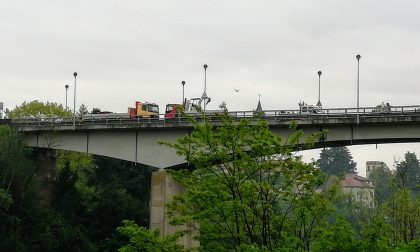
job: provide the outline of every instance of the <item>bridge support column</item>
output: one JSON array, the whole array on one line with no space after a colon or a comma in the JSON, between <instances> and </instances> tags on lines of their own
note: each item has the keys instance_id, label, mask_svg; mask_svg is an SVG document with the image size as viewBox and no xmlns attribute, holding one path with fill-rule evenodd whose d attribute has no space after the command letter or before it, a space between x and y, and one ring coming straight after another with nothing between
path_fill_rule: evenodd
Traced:
<instances>
[{"instance_id":1,"label":"bridge support column","mask_svg":"<svg viewBox=\"0 0 420 252\"><path fill-rule=\"evenodd\" d=\"M167 236L172 234L177 231L184 230L186 227L178 226L174 226L169 224L169 218L166 213L167 211L166 203L167 205L169 203L173 196L183 193L184 189L181 185L171 178L169 174L163 170L152 173L151 181L150 214L150 229L159 229L161 236ZM199 246L199 242L193 239L193 235L187 235L178 240L179 244L183 245L187 248L196 248Z\"/></svg>"},{"instance_id":2,"label":"bridge support column","mask_svg":"<svg viewBox=\"0 0 420 252\"><path fill-rule=\"evenodd\" d=\"M37 171L37 175L39 179L40 177L41 182L40 191L41 205L46 206L50 206L53 198L54 185L53 183L57 180L56 157L56 150L48 149L44 149L38 148L36 151L36 157L35 164Z\"/></svg>"}]
</instances>

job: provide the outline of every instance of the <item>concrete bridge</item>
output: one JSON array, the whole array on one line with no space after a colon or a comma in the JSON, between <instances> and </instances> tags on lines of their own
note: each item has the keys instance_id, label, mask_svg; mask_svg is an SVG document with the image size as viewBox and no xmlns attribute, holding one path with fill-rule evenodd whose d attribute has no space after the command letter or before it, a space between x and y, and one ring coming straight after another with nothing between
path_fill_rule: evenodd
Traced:
<instances>
[{"instance_id":1,"label":"concrete bridge","mask_svg":"<svg viewBox=\"0 0 420 252\"><path fill-rule=\"evenodd\" d=\"M144 164L159 168L168 168L186 163L183 158L176 155L175 151L158 143L159 141L174 142L180 137L189 134L193 129L192 125L186 118L180 117L168 120L161 117L161 119L150 119L138 118L129 120L112 118L112 119L101 118L101 120L84 120L78 119L73 127L73 121L59 118L36 120L32 119L12 120L11 126L25 134L29 146L41 148L47 148L68 150L106 156ZM266 120L273 132L279 135L285 140L290 133L289 126L292 121L296 122L299 128L307 135L324 129L328 130L326 137L315 144L314 148L363 144L413 142L420 142L420 106L394 106L390 110L377 112L377 108L359 108L360 123L356 124L357 110L352 108L325 109L316 113L303 113L298 110L276 110L259 112L260 116ZM244 112L228 112L236 121L244 118L255 120L255 111L246 111ZM221 123L217 116L209 116L208 121L217 127Z\"/></svg>"}]
</instances>

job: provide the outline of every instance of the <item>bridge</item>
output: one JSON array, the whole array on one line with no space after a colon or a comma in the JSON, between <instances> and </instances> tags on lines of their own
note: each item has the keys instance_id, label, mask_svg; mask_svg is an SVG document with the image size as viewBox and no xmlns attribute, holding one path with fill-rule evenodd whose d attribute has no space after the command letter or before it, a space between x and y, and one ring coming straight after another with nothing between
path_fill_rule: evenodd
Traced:
<instances>
[{"instance_id":1,"label":"bridge","mask_svg":"<svg viewBox=\"0 0 420 252\"><path fill-rule=\"evenodd\" d=\"M181 116L166 120L163 114L158 118L136 118L132 119L120 118L110 115L109 118L105 117L98 119L86 117L77 118L74 123L72 118L15 119L10 122L11 126L25 134L28 145L33 147L59 149L102 155L148 165L160 168L168 168L186 163L183 158L176 155L175 151L165 146L160 145L157 141L174 142L180 137L189 134L194 128L187 118ZM245 119L254 120L260 117L266 120L273 132L285 139L290 133L289 126L292 121L296 122L298 126L306 135L326 129L328 132L325 138L319 140L313 148L363 144L413 142L420 142L420 105L415 106L393 106L385 110L377 107L347 108L322 109L314 111L287 110L245 111L226 112L235 120ZM209 122L216 126L221 124L218 115L211 114L206 116ZM198 121L203 120L199 115L195 115ZM361 120L357 123L357 114Z\"/></svg>"}]
</instances>

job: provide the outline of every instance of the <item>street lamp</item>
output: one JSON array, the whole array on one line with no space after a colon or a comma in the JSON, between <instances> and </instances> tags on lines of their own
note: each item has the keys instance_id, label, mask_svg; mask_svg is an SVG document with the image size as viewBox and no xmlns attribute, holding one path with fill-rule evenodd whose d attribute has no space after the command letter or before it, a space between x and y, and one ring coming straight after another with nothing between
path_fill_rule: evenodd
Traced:
<instances>
[{"instance_id":1,"label":"street lamp","mask_svg":"<svg viewBox=\"0 0 420 252\"><path fill-rule=\"evenodd\" d=\"M320 71L318 71L319 81L319 86L318 99L318 103L316 104L318 107L322 107L322 105L320 101L320 79L322 72Z\"/></svg>"},{"instance_id":2,"label":"street lamp","mask_svg":"<svg viewBox=\"0 0 420 252\"><path fill-rule=\"evenodd\" d=\"M205 114L206 110L206 102L208 99L208 97L206 93L206 70L208 67L207 63L206 65L205 63L203 67L204 67L205 76L204 81L204 92L201 98L202 100L203 102L204 100L204 107L203 105L204 111Z\"/></svg>"},{"instance_id":3,"label":"street lamp","mask_svg":"<svg viewBox=\"0 0 420 252\"><path fill-rule=\"evenodd\" d=\"M183 108L185 108L184 95L184 91L185 81L183 81L181 82L183 89L183 95L182 102Z\"/></svg>"},{"instance_id":4,"label":"street lamp","mask_svg":"<svg viewBox=\"0 0 420 252\"><path fill-rule=\"evenodd\" d=\"M359 62L361 57L358 53L358 55L356 55L357 63L358 64L357 67L357 123L358 125L360 121L359 118Z\"/></svg>"},{"instance_id":5,"label":"street lamp","mask_svg":"<svg viewBox=\"0 0 420 252\"><path fill-rule=\"evenodd\" d=\"M66 93L66 97L65 104L66 112L68 109L68 103L67 100L68 102L67 96L68 98L68 91L69 85L65 85Z\"/></svg>"},{"instance_id":6,"label":"street lamp","mask_svg":"<svg viewBox=\"0 0 420 252\"><path fill-rule=\"evenodd\" d=\"M73 126L75 130L75 126L76 110L76 82L77 72L74 72L73 76L74 74L74 103L73 118Z\"/></svg>"}]
</instances>

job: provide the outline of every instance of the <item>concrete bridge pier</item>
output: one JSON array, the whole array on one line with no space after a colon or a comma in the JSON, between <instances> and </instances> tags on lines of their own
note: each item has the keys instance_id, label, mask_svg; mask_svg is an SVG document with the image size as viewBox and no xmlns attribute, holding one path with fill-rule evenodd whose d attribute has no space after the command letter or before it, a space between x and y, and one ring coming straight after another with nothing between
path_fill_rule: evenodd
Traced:
<instances>
[{"instance_id":1,"label":"concrete bridge pier","mask_svg":"<svg viewBox=\"0 0 420 252\"><path fill-rule=\"evenodd\" d=\"M170 175L164 170L162 169L152 173L151 182L150 212L150 229L158 229L162 237L167 236L173 234L177 231L185 230L186 227L180 226L174 226L169 224L169 218L166 213L167 211L167 204L169 203L173 196L181 194L184 192L184 188L178 183L170 177ZM194 233L185 236L181 238L178 242L186 248L196 248L199 246L199 242L193 239Z\"/></svg>"},{"instance_id":2,"label":"concrete bridge pier","mask_svg":"<svg viewBox=\"0 0 420 252\"><path fill-rule=\"evenodd\" d=\"M40 197L42 206L50 206L53 198L54 187L54 183L58 178L56 166L57 151L52 149L40 148L35 149L35 159L36 175L39 179L41 183L40 190Z\"/></svg>"}]
</instances>

